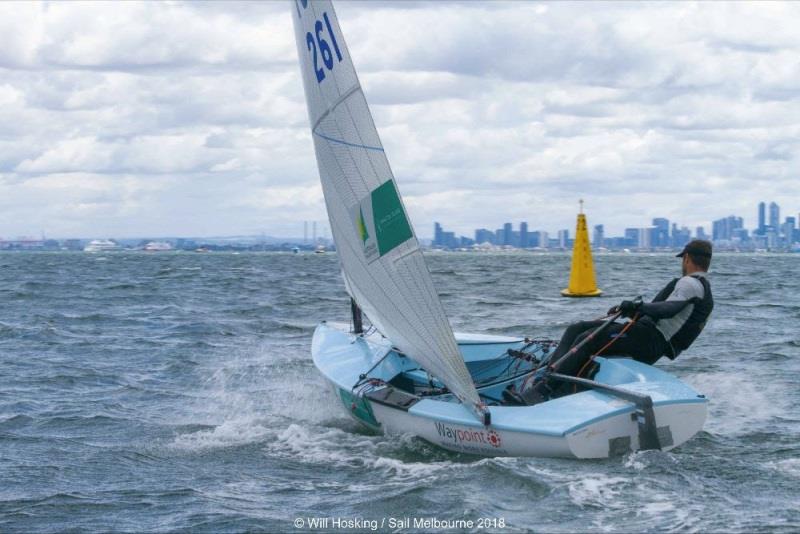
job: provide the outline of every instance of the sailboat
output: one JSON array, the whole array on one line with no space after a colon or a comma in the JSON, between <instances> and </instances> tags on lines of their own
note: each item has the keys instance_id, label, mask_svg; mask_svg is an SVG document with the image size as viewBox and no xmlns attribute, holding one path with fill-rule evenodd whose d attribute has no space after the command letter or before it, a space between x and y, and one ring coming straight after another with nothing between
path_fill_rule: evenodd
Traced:
<instances>
[{"instance_id":1,"label":"sailboat","mask_svg":"<svg viewBox=\"0 0 800 534\"><path fill-rule=\"evenodd\" d=\"M507 394L546 364L554 346L553 341L491 335L454 333L439 299L376 128L331 1L295 0L291 9L315 153L330 224L352 313L352 324L320 323L314 331L311 349L313 361L348 414L365 427L388 435L411 434L449 450L484 456L524 456L602 458L641 449L668 450L688 440L702 428L707 413L707 399L670 374L629 359L595 358L597 371L592 380L562 377L571 393L530 407L506 402ZM364 315L371 325L364 329Z\"/></svg>"}]
</instances>

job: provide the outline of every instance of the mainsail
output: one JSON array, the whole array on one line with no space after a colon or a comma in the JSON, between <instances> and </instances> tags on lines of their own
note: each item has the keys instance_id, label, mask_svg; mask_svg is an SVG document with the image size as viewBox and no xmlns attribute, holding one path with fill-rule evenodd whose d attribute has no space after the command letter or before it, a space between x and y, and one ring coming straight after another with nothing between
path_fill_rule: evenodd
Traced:
<instances>
[{"instance_id":1,"label":"mainsail","mask_svg":"<svg viewBox=\"0 0 800 534\"><path fill-rule=\"evenodd\" d=\"M477 391L461 356L450 325L442 307L401 199L332 5L330 1L295 0L292 10L296 39L318 167L332 232L348 291L378 330L402 351L439 379L465 404L479 413L483 413Z\"/></svg>"}]
</instances>

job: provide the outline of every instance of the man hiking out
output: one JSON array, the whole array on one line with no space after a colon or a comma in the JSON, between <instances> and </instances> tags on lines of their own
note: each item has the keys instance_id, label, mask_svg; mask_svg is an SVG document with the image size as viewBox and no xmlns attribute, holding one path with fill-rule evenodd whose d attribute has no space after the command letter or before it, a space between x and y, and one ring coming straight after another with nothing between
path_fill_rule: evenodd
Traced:
<instances>
[{"instance_id":1,"label":"man hiking out","mask_svg":"<svg viewBox=\"0 0 800 534\"><path fill-rule=\"evenodd\" d=\"M606 321L586 321L573 324L567 328L556 350L549 360L548 371L567 375L580 376L589 367L592 355L607 351L608 355L628 356L647 364L653 364L664 354L672 360L692 344L703 329L713 308L713 300L707 274L712 254L711 242L703 240L693 240L676 256L682 258L682 277L674 279L663 288L650 303L626 300L609 310L608 315L619 315L632 319L625 323L611 322L600 334L594 335ZM511 397L518 402L530 405L548 400L554 393L554 386L547 378L547 373L543 373L523 386L518 396L513 392Z\"/></svg>"}]
</instances>

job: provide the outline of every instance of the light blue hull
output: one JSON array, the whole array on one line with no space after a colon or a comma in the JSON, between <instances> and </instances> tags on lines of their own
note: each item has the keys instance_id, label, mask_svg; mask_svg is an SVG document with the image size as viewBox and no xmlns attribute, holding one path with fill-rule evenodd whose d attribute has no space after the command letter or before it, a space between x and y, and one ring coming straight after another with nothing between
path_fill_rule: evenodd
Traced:
<instances>
[{"instance_id":1,"label":"light blue hull","mask_svg":"<svg viewBox=\"0 0 800 534\"><path fill-rule=\"evenodd\" d=\"M496 336L455 334L465 361L491 414L491 426L485 427L450 394L435 393L441 384L432 382L413 360L394 351L387 339L375 334L363 338L347 332L347 327L323 323L316 328L312 344L312 353L315 364L332 386L348 413L367 427L390 434L410 433L450 450L488 456L540 456L600 458L642 448L642 414L633 403L599 390L580 391L533 406L509 406L502 403L502 391L511 383L519 384L527 370L523 367L516 374L508 370L514 361L505 356L508 349L519 350L526 344L522 339ZM706 417L707 399L673 376L658 369L626 358L597 358L599 369L594 381L648 396L652 399L659 448L667 450L679 445L701 430ZM368 377L377 381L353 388L369 370Z\"/></svg>"}]
</instances>

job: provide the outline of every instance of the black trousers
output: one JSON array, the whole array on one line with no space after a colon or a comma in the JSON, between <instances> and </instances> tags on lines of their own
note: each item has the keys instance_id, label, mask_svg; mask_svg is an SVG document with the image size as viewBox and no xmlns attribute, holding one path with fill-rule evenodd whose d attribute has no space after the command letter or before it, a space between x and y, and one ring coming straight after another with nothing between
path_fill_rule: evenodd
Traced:
<instances>
[{"instance_id":1,"label":"black trousers","mask_svg":"<svg viewBox=\"0 0 800 534\"><path fill-rule=\"evenodd\" d=\"M613 339L616 339L606 351L604 351L603 356L629 356L640 362L651 364L669 352L669 346L663 336L650 322L636 322L624 333L620 334L624 327L625 323L612 323L607 329L556 366L555 371L559 373L575 376L592 356ZM553 365L573 347L585 340L587 336L601 325L604 321L585 321L570 325L565 331L559 344L550 361Z\"/></svg>"}]
</instances>

